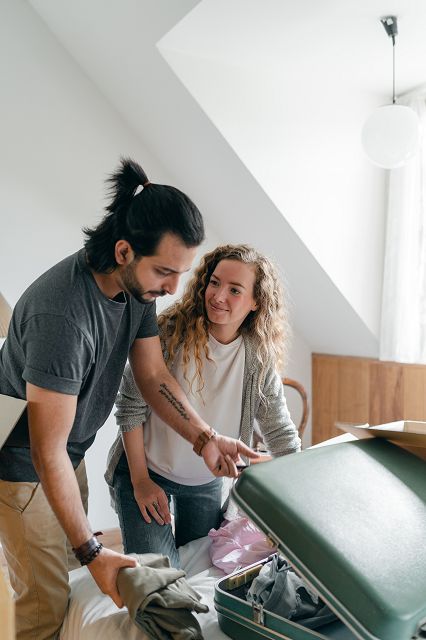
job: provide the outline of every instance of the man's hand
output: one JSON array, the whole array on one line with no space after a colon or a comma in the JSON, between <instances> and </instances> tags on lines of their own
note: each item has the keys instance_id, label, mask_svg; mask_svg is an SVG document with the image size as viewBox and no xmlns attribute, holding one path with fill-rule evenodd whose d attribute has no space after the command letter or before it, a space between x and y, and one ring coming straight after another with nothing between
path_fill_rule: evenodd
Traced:
<instances>
[{"instance_id":1,"label":"man's hand","mask_svg":"<svg viewBox=\"0 0 426 640\"><path fill-rule=\"evenodd\" d=\"M226 436L216 435L205 444L201 452L203 459L207 466L214 475L218 477L223 476L234 477L238 477L239 473L236 465L242 463L241 455L251 459L257 459L259 454L251 449L240 441Z\"/></svg>"},{"instance_id":2,"label":"man's hand","mask_svg":"<svg viewBox=\"0 0 426 640\"><path fill-rule=\"evenodd\" d=\"M148 524L152 522L149 513L159 525L170 524L171 520L167 496L163 489L149 478L139 480L134 487L134 495L144 519Z\"/></svg>"},{"instance_id":3,"label":"man's hand","mask_svg":"<svg viewBox=\"0 0 426 640\"><path fill-rule=\"evenodd\" d=\"M105 594L111 597L117 607L122 608L124 604L122 599L118 591L116 582L119 569L126 567L136 567L137 563L136 559L115 552L104 547L96 558L87 566L99 588Z\"/></svg>"}]
</instances>

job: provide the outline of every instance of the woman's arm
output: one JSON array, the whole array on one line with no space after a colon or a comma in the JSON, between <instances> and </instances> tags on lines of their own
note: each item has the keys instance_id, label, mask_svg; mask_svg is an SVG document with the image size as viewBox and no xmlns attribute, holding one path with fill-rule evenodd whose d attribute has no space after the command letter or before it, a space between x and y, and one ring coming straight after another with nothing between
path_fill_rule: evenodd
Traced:
<instances>
[{"instance_id":1,"label":"woman's arm","mask_svg":"<svg viewBox=\"0 0 426 640\"><path fill-rule=\"evenodd\" d=\"M143 427L141 424L139 427L122 433L123 444L127 458L130 472L131 481L133 486L135 499L141 511L143 517L147 523L151 523L150 513L159 525L170 524L171 520L167 497L163 489L150 479L146 461L143 434Z\"/></svg>"},{"instance_id":2,"label":"woman's arm","mask_svg":"<svg viewBox=\"0 0 426 640\"><path fill-rule=\"evenodd\" d=\"M273 456L276 457L291 453L300 451L301 447L301 442L296 428L291 418L287 405L284 393L284 389L281 378L275 370L271 369L267 373L263 387L263 391L267 404L260 402L256 417L258 423L266 446Z\"/></svg>"},{"instance_id":3,"label":"woman's arm","mask_svg":"<svg viewBox=\"0 0 426 640\"><path fill-rule=\"evenodd\" d=\"M151 412L151 409L143 397L135 381L131 367L127 364L124 371L119 390L115 403L116 407L115 415L117 424L122 432L129 431L133 429L138 428L146 422Z\"/></svg>"},{"instance_id":4,"label":"woman's arm","mask_svg":"<svg viewBox=\"0 0 426 640\"><path fill-rule=\"evenodd\" d=\"M216 476L238 477L237 463L241 462L240 454L250 458L257 458L258 454L238 440L216 434L202 418L195 412L179 384L167 369L163 357L158 336L135 340L130 352L129 358L135 381L143 396L160 418L184 438L195 445L208 468Z\"/></svg>"}]
</instances>

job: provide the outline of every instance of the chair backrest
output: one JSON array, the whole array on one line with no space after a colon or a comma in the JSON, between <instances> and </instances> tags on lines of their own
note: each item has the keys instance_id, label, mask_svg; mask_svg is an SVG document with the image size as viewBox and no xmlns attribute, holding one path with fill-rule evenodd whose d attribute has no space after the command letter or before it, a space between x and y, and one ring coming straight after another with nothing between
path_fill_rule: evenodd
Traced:
<instances>
[{"instance_id":1,"label":"chair backrest","mask_svg":"<svg viewBox=\"0 0 426 640\"><path fill-rule=\"evenodd\" d=\"M299 426L298 425L299 437L302 438L307 422L309 414L309 410L308 399L306 391L302 384L297 381L286 377L282 379L283 385L293 388L300 394L302 402L302 414Z\"/></svg>"}]
</instances>

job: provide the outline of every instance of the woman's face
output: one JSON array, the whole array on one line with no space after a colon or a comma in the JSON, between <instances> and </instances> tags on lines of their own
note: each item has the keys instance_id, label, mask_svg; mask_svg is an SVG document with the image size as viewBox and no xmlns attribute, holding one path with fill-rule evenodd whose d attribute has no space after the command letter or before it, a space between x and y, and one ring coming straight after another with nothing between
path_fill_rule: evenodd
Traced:
<instances>
[{"instance_id":1,"label":"woman's face","mask_svg":"<svg viewBox=\"0 0 426 640\"><path fill-rule=\"evenodd\" d=\"M237 337L239 328L248 314L256 309L257 305L254 298L255 272L255 266L230 259L224 259L218 263L211 277L205 292L205 305L212 335L218 340L225 343L230 342Z\"/></svg>"}]
</instances>

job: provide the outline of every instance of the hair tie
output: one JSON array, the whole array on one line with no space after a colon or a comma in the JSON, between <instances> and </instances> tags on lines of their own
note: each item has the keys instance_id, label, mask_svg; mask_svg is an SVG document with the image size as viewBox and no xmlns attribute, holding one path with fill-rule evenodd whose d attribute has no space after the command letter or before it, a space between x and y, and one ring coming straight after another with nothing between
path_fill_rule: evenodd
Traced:
<instances>
[{"instance_id":1,"label":"hair tie","mask_svg":"<svg viewBox=\"0 0 426 640\"><path fill-rule=\"evenodd\" d=\"M150 185L151 185L151 183L148 179L145 183L141 184L138 185L134 193L134 196L136 196L145 188Z\"/></svg>"}]
</instances>

